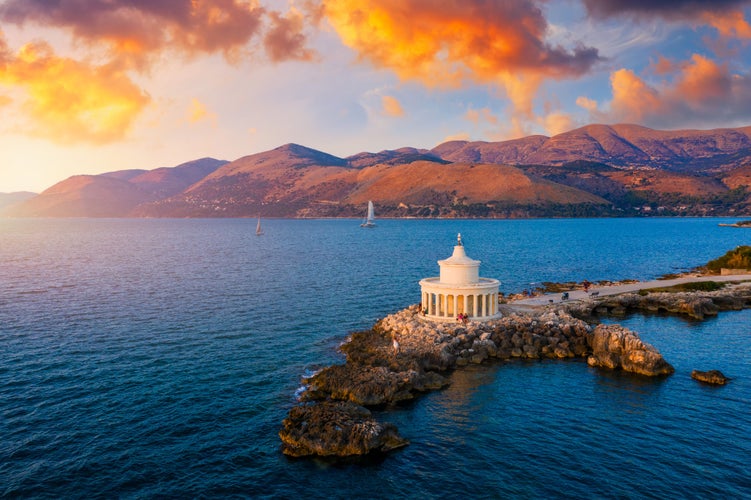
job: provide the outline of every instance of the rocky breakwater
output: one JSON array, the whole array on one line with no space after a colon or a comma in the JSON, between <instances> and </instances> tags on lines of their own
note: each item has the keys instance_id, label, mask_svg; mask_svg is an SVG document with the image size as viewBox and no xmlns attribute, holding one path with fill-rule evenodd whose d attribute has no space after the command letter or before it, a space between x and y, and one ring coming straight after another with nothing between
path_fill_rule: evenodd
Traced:
<instances>
[{"instance_id":1,"label":"rocky breakwater","mask_svg":"<svg viewBox=\"0 0 751 500\"><path fill-rule=\"evenodd\" d=\"M303 381L306 387L301 396L299 405L291 409L279 434L283 443L281 451L290 456L322 455L327 456L346 456L387 451L407 444L393 425L379 423L366 407L380 408L414 398L420 393L441 388L448 384L447 373L451 370L492 359L524 359L528 360L586 358L591 355L595 336L592 326L564 311L545 311L538 314L513 314L487 323L434 323L423 319L416 305L383 318L371 330L352 334L340 349L347 359L344 364L327 367ZM635 366L640 358L651 358L623 352L620 357L630 360L629 368ZM643 344L627 343L621 348L626 350L636 346L643 351ZM623 363L613 364L609 368L624 367ZM631 370L646 375L648 370Z\"/></svg>"},{"instance_id":2,"label":"rocky breakwater","mask_svg":"<svg viewBox=\"0 0 751 500\"><path fill-rule=\"evenodd\" d=\"M751 283L730 284L716 291L657 291L651 292L647 290L597 298L592 297L567 303L564 307L571 314L577 317L587 319L601 314L618 315L624 315L633 312L642 312L653 313L664 312L687 316L698 320L702 320L709 316L716 316L720 311L737 310L751 307Z\"/></svg>"}]
</instances>

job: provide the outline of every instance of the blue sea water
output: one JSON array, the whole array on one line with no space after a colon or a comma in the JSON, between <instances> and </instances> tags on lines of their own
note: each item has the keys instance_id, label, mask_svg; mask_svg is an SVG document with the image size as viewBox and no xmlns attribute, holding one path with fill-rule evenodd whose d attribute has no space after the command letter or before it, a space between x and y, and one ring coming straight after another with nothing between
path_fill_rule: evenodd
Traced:
<instances>
[{"instance_id":1,"label":"blue sea water","mask_svg":"<svg viewBox=\"0 0 751 500\"><path fill-rule=\"evenodd\" d=\"M516 292L543 281L649 278L699 265L751 239L751 231L717 226L720 219L650 219L506 220L381 220L369 231L352 220L267 220L263 237L254 236L255 219L200 220L0 219L0 496L36 498L248 497L253 498L751 498L751 364L751 311L729 312L701 323L663 316L633 316L620 321L657 347L676 368L675 375L658 381L591 369L583 361L499 362L454 372L451 386L400 407L379 412L379 418L395 423L412 444L385 457L353 462L289 459L281 454L277 433L305 374L343 359L336 349L351 331L369 328L375 320L419 300L418 279L438 274L436 260L448 257L459 231L471 257L482 260L481 275L500 279L502 292ZM691 369L716 369L733 378L727 387L709 387L690 380Z\"/></svg>"}]
</instances>

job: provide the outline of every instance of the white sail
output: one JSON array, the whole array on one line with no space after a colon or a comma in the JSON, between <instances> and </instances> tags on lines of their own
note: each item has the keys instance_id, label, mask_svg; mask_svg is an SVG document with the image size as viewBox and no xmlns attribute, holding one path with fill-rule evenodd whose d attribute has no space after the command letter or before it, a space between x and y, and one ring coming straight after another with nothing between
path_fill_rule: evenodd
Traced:
<instances>
[{"instance_id":1,"label":"white sail","mask_svg":"<svg viewBox=\"0 0 751 500\"><path fill-rule=\"evenodd\" d=\"M374 210L374 206L372 201L368 201L368 209L367 216L365 220L361 225L361 227L376 227L375 221Z\"/></svg>"},{"instance_id":2,"label":"white sail","mask_svg":"<svg viewBox=\"0 0 751 500\"><path fill-rule=\"evenodd\" d=\"M261 219L259 214L256 230L256 235L259 236L263 234L263 231L261 225Z\"/></svg>"}]
</instances>

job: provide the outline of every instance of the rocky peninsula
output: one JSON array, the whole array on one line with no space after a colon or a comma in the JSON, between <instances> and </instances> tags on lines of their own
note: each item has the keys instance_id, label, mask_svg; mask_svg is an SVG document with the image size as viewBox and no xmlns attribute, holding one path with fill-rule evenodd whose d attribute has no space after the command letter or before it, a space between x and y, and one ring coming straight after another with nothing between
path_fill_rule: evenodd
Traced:
<instances>
[{"instance_id":1,"label":"rocky peninsula","mask_svg":"<svg viewBox=\"0 0 751 500\"><path fill-rule=\"evenodd\" d=\"M488 322L440 323L425 320L419 306L415 305L390 315L377 322L371 330L353 333L340 348L346 359L344 364L330 366L304 380L305 388L298 405L291 409L279 433L284 453L291 456L347 456L389 451L408 443L393 425L379 423L367 408L384 408L446 386L450 371L469 365L494 360L582 359L595 368L622 370L643 376L668 376L675 370L654 347L642 341L637 334L619 325L596 325L598 315L624 315L631 312L667 312L699 319L714 315L723 310L736 310L751 307L751 283L731 283L712 291L660 291L653 293L643 291L612 296L590 297L579 300L515 309L514 303L505 304L505 317Z\"/></svg>"}]
</instances>

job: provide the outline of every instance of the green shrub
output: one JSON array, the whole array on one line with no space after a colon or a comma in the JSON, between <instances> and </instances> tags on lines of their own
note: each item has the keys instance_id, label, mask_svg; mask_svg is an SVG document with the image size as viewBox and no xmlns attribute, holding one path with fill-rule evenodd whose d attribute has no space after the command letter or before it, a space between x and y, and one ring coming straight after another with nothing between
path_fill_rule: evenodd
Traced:
<instances>
[{"instance_id":1,"label":"green shrub","mask_svg":"<svg viewBox=\"0 0 751 500\"><path fill-rule=\"evenodd\" d=\"M751 268L751 246L741 246L729 251L724 255L707 263L706 267L711 271L719 272L721 268L740 269L747 269Z\"/></svg>"},{"instance_id":2,"label":"green shrub","mask_svg":"<svg viewBox=\"0 0 751 500\"><path fill-rule=\"evenodd\" d=\"M703 281L699 282L692 282L684 283L668 287L663 287L646 290L640 290L638 295L645 295L648 293L665 292L669 293L686 292L696 292L694 291L709 292L719 290L725 287L726 283L711 281Z\"/></svg>"}]
</instances>

